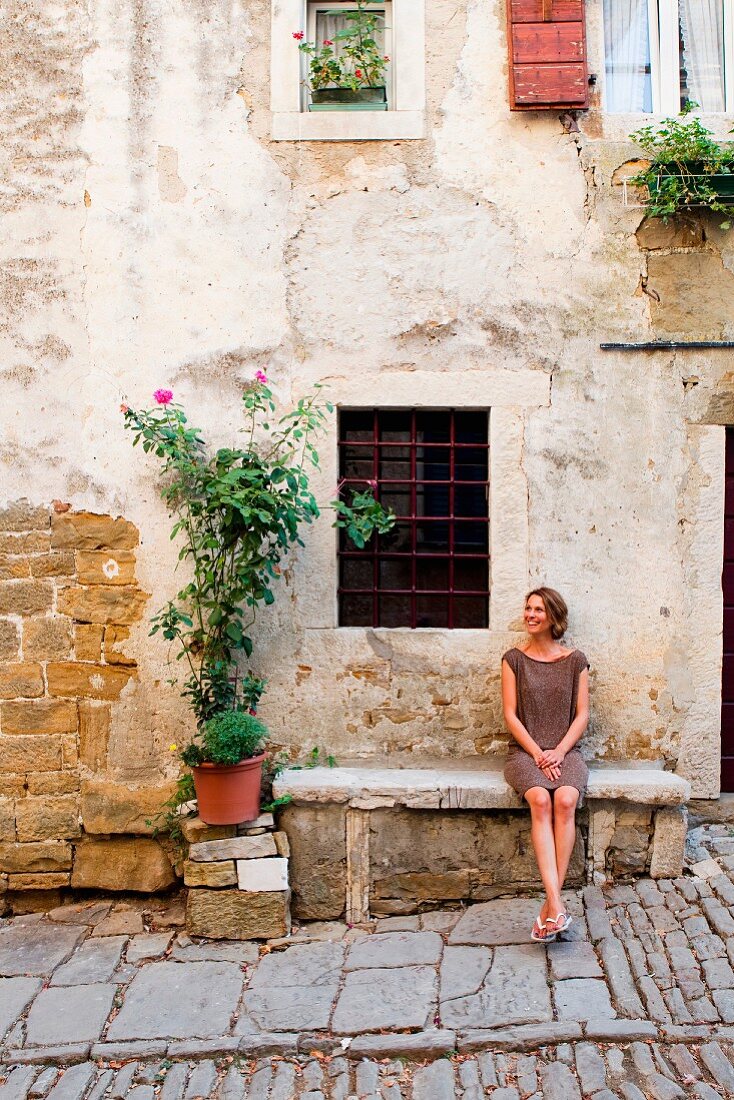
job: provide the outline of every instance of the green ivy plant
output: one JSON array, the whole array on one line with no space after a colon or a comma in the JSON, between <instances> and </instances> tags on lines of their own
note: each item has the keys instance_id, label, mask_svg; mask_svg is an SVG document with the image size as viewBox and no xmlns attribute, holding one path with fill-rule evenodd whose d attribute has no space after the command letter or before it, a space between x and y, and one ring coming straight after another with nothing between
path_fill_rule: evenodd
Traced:
<instances>
[{"instance_id":1,"label":"green ivy plant","mask_svg":"<svg viewBox=\"0 0 734 1100\"><path fill-rule=\"evenodd\" d=\"M305 83L313 91L328 87L344 88L356 91L364 87L384 86L386 69L390 58L380 52L375 36L380 26L384 24L384 16L368 9L369 5L377 0L357 0L356 9L346 11L338 10L327 12L326 15L342 15L347 26L335 34L334 40L324 39L320 45L314 42L304 41L304 33L300 31L293 32L293 37L298 43L299 50L309 57L309 80ZM338 56L335 49L338 45Z\"/></svg>"},{"instance_id":2,"label":"green ivy plant","mask_svg":"<svg viewBox=\"0 0 734 1100\"><path fill-rule=\"evenodd\" d=\"M300 531L320 514L309 483L309 470L319 466L319 457L313 441L334 409L318 385L290 411L279 417L267 377L260 370L243 392L244 427L242 445L209 451L199 429L190 425L182 406L174 403L171 390L156 390L153 409L136 411L124 404L124 424L133 434L133 443L160 459L162 478L161 495L174 521L170 539L180 539L179 561L190 568L190 579L152 619L151 635L159 632L177 648L176 657L187 669L180 690L195 715L198 728L223 711L255 711L265 683L250 674L239 677L239 663L253 653L251 630L259 607L273 603L281 564L293 545L303 545ZM396 518L378 503L370 490L331 503L337 517L334 526L346 529L359 547L376 531L388 531Z\"/></svg>"},{"instance_id":3,"label":"green ivy plant","mask_svg":"<svg viewBox=\"0 0 734 1100\"><path fill-rule=\"evenodd\" d=\"M640 147L651 164L628 181L633 185L647 188L648 197L646 205L647 216L660 218L666 222L679 212L694 207L704 207L716 212L729 212L734 196L727 202L722 200L721 185L717 177L734 175L734 146L720 144L699 119L690 115L697 104L689 103L677 118L666 118L661 123L642 127L629 135ZM722 228L729 229L731 224L728 218L722 223Z\"/></svg>"}]
</instances>

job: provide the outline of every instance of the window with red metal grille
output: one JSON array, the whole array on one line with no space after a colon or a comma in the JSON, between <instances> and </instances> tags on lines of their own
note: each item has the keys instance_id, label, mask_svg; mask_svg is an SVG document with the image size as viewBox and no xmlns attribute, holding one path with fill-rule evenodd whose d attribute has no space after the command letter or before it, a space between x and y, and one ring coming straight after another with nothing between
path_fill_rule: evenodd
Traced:
<instances>
[{"instance_id":1,"label":"window with red metal grille","mask_svg":"<svg viewBox=\"0 0 734 1100\"><path fill-rule=\"evenodd\" d=\"M386 535L375 535L361 551L341 530L339 550L339 624L343 626L486 628L488 624L489 573L488 456L488 411L443 409L364 409L339 411L339 471L343 497L372 485L380 502L394 511L398 520Z\"/></svg>"}]
</instances>

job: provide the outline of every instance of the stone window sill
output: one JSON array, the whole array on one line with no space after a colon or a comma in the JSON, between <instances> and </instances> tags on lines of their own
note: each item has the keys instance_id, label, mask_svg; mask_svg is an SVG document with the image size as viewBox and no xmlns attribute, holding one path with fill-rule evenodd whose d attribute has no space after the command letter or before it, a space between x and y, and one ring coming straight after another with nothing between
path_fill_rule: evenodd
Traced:
<instances>
[{"instance_id":1,"label":"stone window sill","mask_svg":"<svg viewBox=\"0 0 734 1100\"><path fill-rule=\"evenodd\" d=\"M282 141L348 141L422 139L425 135L424 111L418 110L379 112L352 112L348 111L320 113L274 111L272 118L272 139Z\"/></svg>"}]
</instances>

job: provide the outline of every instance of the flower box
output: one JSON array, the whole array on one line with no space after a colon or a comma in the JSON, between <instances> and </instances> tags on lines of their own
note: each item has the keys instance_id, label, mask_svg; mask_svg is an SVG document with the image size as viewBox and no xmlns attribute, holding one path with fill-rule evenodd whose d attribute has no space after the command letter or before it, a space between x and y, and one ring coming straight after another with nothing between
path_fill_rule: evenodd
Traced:
<instances>
[{"instance_id":1,"label":"flower box","mask_svg":"<svg viewBox=\"0 0 734 1100\"><path fill-rule=\"evenodd\" d=\"M311 101L308 106L309 111L384 111L388 110L386 90L386 86L366 86L356 90L336 87L315 89L311 91Z\"/></svg>"},{"instance_id":2,"label":"flower box","mask_svg":"<svg viewBox=\"0 0 734 1100\"><path fill-rule=\"evenodd\" d=\"M734 205L734 172L728 173L707 171L704 162L674 162L659 166L659 171L649 178L648 185L649 196L653 200L663 198L671 187L679 194L681 187L685 188L686 194L685 201L679 204L689 208L703 206L708 207L714 201L723 205Z\"/></svg>"}]
</instances>

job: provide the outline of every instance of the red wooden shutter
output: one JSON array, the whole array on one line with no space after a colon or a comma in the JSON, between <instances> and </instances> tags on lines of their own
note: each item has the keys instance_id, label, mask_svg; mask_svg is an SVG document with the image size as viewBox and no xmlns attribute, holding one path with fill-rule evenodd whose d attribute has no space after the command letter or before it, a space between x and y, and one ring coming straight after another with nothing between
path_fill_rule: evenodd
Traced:
<instances>
[{"instance_id":1,"label":"red wooden shutter","mask_svg":"<svg viewBox=\"0 0 734 1100\"><path fill-rule=\"evenodd\" d=\"M510 59L510 105L512 110L574 108L588 107L588 87L583 0L507 0Z\"/></svg>"}]
</instances>

